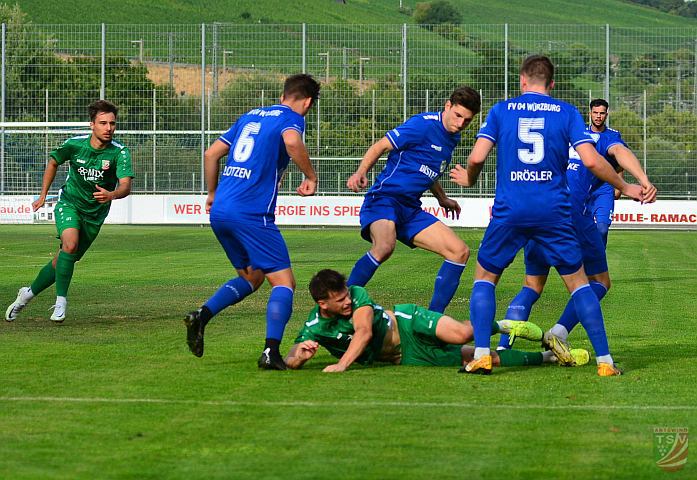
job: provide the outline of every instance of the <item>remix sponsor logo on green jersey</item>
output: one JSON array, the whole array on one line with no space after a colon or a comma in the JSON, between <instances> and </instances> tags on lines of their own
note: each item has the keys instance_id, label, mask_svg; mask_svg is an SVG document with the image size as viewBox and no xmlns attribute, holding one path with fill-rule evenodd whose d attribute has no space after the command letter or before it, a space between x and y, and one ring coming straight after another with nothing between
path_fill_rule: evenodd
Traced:
<instances>
[{"instance_id":1,"label":"remix sponsor logo on green jersey","mask_svg":"<svg viewBox=\"0 0 697 480\"><path fill-rule=\"evenodd\" d=\"M70 168L65 184L61 187L60 200L69 203L84 213L106 217L109 211L110 203L100 204L93 196L97 185L109 191L113 191L117 186L120 178L134 177L129 149L114 140L103 149L94 149L90 144L90 135L81 135L67 140L59 147L49 154L59 165L67 162Z\"/></svg>"}]
</instances>

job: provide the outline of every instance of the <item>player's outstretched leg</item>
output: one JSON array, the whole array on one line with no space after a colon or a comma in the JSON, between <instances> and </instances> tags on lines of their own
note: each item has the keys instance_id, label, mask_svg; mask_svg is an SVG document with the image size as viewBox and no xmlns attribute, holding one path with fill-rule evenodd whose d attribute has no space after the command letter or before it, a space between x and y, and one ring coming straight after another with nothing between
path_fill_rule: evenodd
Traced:
<instances>
[{"instance_id":1,"label":"player's outstretched leg","mask_svg":"<svg viewBox=\"0 0 697 480\"><path fill-rule=\"evenodd\" d=\"M206 301L202 307L187 314L184 319L187 330L187 344L191 352L198 357L202 357L204 352L204 330L210 319L224 309L241 301L254 291L254 286L245 278L239 276L230 280L223 285Z\"/></svg>"},{"instance_id":2,"label":"player's outstretched leg","mask_svg":"<svg viewBox=\"0 0 697 480\"><path fill-rule=\"evenodd\" d=\"M532 288L524 286L521 290L511 302L507 310L505 318L508 320L524 321L528 320L533 305L541 296ZM499 341L498 350L512 348L513 342L506 334L502 334Z\"/></svg>"},{"instance_id":3,"label":"player's outstretched leg","mask_svg":"<svg viewBox=\"0 0 697 480\"><path fill-rule=\"evenodd\" d=\"M8 306L5 316L5 321L11 322L15 320L19 314L28 303L34 296L34 295L30 287L21 287L18 292L17 296L14 302Z\"/></svg>"},{"instance_id":4,"label":"player's outstretched leg","mask_svg":"<svg viewBox=\"0 0 697 480\"><path fill-rule=\"evenodd\" d=\"M543 333L540 327L532 322L524 321L518 321L507 319L505 319L500 321L496 322L502 335L506 335L509 339L509 345L512 345L516 338L523 338L531 341L538 342L542 341L543 337Z\"/></svg>"},{"instance_id":5,"label":"player's outstretched leg","mask_svg":"<svg viewBox=\"0 0 697 480\"><path fill-rule=\"evenodd\" d=\"M552 351L556 357L560 365L569 366L575 366L575 361L570 352L570 346L565 340L557 336L550 331L544 333L542 340L542 345L547 349Z\"/></svg>"}]
</instances>

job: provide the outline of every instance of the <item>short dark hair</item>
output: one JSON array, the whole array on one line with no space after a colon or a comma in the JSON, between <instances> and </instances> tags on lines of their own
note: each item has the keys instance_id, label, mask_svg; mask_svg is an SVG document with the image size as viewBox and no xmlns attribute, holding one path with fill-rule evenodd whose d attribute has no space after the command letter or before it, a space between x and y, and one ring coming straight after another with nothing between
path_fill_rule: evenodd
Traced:
<instances>
[{"instance_id":1,"label":"short dark hair","mask_svg":"<svg viewBox=\"0 0 697 480\"><path fill-rule=\"evenodd\" d=\"M479 92L468 86L462 86L454 90L449 99L450 103L453 105L460 105L468 109L475 115L479 113L481 108L481 98Z\"/></svg>"},{"instance_id":2,"label":"short dark hair","mask_svg":"<svg viewBox=\"0 0 697 480\"><path fill-rule=\"evenodd\" d=\"M284 97L296 99L301 98L311 98L313 103L319 98L320 85L311 75L305 74L297 74L288 77L284 83L283 93Z\"/></svg>"},{"instance_id":3,"label":"short dark hair","mask_svg":"<svg viewBox=\"0 0 697 480\"><path fill-rule=\"evenodd\" d=\"M328 299L331 292L342 292L346 287L346 279L344 275L332 269L323 269L315 274L310 281L309 286L310 294L315 302Z\"/></svg>"},{"instance_id":4,"label":"short dark hair","mask_svg":"<svg viewBox=\"0 0 697 480\"><path fill-rule=\"evenodd\" d=\"M88 105L88 110L90 121L93 123L98 113L112 113L116 116L118 116L118 107L112 103L106 100L98 100Z\"/></svg>"},{"instance_id":5,"label":"short dark hair","mask_svg":"<svg viewBox=\"0 0 697 480\"><path fill-rule=\"evenodd\" d=\"M589 104L589 109L591 109L595 107L604 106L607 110L609 109L609 105L607 101L603 99L599 98L595 99L593 99Z\"/></svg>"},{"instance_id":6,"label":"short dark hair","mask_svg":"<svg viewBox=\"0 0 697 480\"><path fill-rule=\"evenodd\" d=\"M553 81L554 73L554 66L549 58L544 55L530 55L523 61L519 73L537 82L544 82L545 87L549 87Z\"/></svg>"}]
</instances>

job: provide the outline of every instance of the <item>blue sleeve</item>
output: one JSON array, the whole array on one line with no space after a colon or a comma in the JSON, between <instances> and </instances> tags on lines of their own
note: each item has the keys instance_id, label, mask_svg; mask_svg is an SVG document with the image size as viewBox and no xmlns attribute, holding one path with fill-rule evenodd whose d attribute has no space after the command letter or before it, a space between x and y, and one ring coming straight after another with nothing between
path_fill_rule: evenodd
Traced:
<instances>
[{"instance_id":1,"label":"blue sleeve","mask_svg":"<svg viewBox=\"0 0 697 480\"><path fill-rule=\"evenodd\" d=\"M426 132L424 121L420 115L415 115L410 118L403 124L387 132L385 136L386 136L396 151L407 149L410 146L422 143L424 137Z\"/></svg>"},{"instance_id":2,"label":"blue sleeve","mask_svg":"<svg viewBox=\"0 0 697 480\"><path fill-rule=\"evenodd\" d=\"M593 139L587 131L586 126L580 114L576 108L571 107L569 118L568 131L570 143L574 148L583 143L595 143Z\"/></svg>"},{"instance_id":3,"label":"blue sleeve","mask_svg":"<svg viewBox=\"0 0 697 480\"><path fill-rule=\"evenodd\" d=\"M236 135L238 122L235 122L230 128L229 130L222 134L219 138L219 140L225 143L230 146L231 146L235 139Z\"/></svg>"},{"instance_id":4,"label":"blue sleeve","mask_svg":"<svg viewBox=\"0 0 697 480\"><path fill-rule=\"evenodd\" d=\"M492 142L497 143L499 132L498 118L497 114L499 103L490 110L484 123L482 124L478 133L476 136L478 138L486 138Z\"/></svg>"},{"instance_id":5,"label":"blue sleeve","mask_svg":"<svg viewBox=\"0 0 697 480\"><path fill-rule=\"evenodd\" d=\"M290 114L283 115L283 126L281 132L282 133L289 129L295 130L302 135L304 132L305 125L305 121L304 117L294 112Z\"/></svg>"},{"instance_id":6,"label":"blue sleeve","mask_svg":"<svg viewBox=\"0 0 697 480\"><path fill-rule=\"evenodd\" d=\"M608 150L613 146L619 144L624 146L627 147L627 145L622 138L620 132L616 132L611 136L607 146L606 149Z\"/></svg>"}]
</instances>

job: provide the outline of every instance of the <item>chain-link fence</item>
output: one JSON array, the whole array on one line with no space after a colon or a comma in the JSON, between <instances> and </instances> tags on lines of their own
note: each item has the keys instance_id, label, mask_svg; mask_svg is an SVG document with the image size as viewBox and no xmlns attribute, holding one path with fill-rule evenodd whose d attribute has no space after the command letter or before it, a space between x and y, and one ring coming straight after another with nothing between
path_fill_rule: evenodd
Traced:
<instances>
[{"instance_id":1,"label":"chain-link fence","mask_svg":"<svg viewBox=\"0 0 697 480\"><path fill-rule=\"evenodd\" d=\"M2 104L0 138L0 194L38 193L47 154L73 132L44 126L26 130L10 126L8 122L85 122L87 104L101 96L121 106L117 138L131 149L136 173L134 192L203 192L202 159L204 149L241 114L252 108L277 102L285 75L307 71L322 82L322 97L306 118L306 144L320 176L320 194L348 193L344 183L369 145L414 113L439 110L454 87L467 83L482 92L484 115L497 100L518 95L518 65L528 53L548 53L557 66L555 96L575 104L585 116L589 98L606 97L611 105L610 125L620 130L665 198L695 198L697 187L697 29L614 28L604 25L460 25L456 26L374 25L239 25L214 23L199 25L2 25ZM461 189L445 178L441 181L448 193L466 196L492 196L495 184L494 161L490 161L476 189ZM479 117L465 133L454 162L464 162L483 117ZM292 192L301 175L292 165L283 190Z\"/></svg>"}]
</instances>

